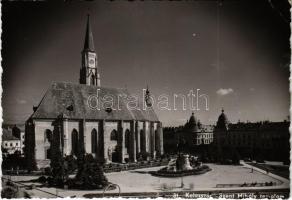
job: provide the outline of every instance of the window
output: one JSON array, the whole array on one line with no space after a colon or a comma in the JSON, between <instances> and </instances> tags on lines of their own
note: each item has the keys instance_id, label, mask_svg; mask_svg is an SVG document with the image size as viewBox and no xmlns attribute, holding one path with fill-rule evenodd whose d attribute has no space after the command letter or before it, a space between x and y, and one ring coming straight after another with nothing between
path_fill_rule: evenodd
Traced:
<instances>
[{"instance_id":1,"label":"window","mask_svg":"<svg viewBox=\"0 0 292 200\"><path fill-rule=\"evenodd\" d=\"M14 146L12 145L14 144L10 143L10 147Z\"/></svg>"},{"instance_id":2,"label":"window","mask_svg":"<svg viewBox=\"0 0 292 200\"><path fill-rule=\"evenodd\" d=\"M130 132L128 128L125 132L125 148L127 148L127 153L129 153L130 145Z\"/></svg>"},{"instance_id":3,"label":"window","mask_svg":"<svg viewBox=\"0 0 292 200\"><path fill-rule=\"evenodd\" d=\"M6 144L5 142L5 146L8 146L7 142Z\"/></svg>"},{"instance_id":4,"label":"window","mask_svg":"<svg viewBox=\"0 0 292 200\"><path fill-rule=\"evenodd\" d=\"M97 137L98 135L96 129L93 129L91 133L91 151L92 153L96 153L98 152L97 149L98 137Z\"/></svg>"},{"instance_id":5,"label":"window","mask_svg":"<svg viewBox=\"0 0 292 200\"><path fill-rule=\"evenodd\" d=\"M46 129L45 132L45 142L51 142L52 138L52 131L48 129Z\"/></svg>"},{"instance_id":6,"label":"window","mask_svg":"<svg viewBox=\"0 0 292 200\"><path fill-rule=\"evenodd\" d=\"M51 159L51 149L49 148L47 149L46 150L46 159Z\"/></svg>"},{"instance_id":7,"label":"window","mask_svg":"<svg viewBox=\"0 0 292 200\"><path fill-rule=\"evenodd\" d=\"M142 130L140 130L140 146L141 152L146 150L145 141L144 131Z\"/></svg>"},{"instance_id":8,"label":"window","mask_svg":"<svg viewBox=\"0 0 292 200\"><path fill-rule=\"evenodd\" d=\"M18 146L18 143L16 143L16 146Z\"/></svg>"},{"instance_id":9,"label":"window","mask_svg":"<svg viewBox=\"0 0 292 200\"><path fill-rule=\"evenodd\" d=\"M72 155L76 155L77 157L78 153L78 133L76 129L73 129L71 136L72 146Z\"/></svg>"},{"instance_id":10,"label":"window","mask_svg":"<svg viewBox=\"0 0 292 200\"><path fill-rule=\"evenodd\" d=\"M110 140L114 140L117 141L118 139L118 135L116 130L113 130L110 135Z\"/></svg>"},{"instance_id":11,"label":"window","mask_svg":"<svg viewBox=\"0 0 292 200\"><path fill-rule=\"evenodd\" d=\"M160 143L159 145L160 139L158 133L158 132L156 129L154 133L155 135L155 150L158 151L159 151L159 147Z\"/></svg>"}]
</instances>

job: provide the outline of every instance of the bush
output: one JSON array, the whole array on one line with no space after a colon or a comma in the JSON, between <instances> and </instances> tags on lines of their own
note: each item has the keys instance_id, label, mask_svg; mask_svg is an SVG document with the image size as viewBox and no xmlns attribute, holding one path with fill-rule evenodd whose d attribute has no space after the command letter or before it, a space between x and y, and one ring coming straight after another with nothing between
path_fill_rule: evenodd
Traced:
<instances>
[{"instance_id":1,"label":"bush","mask_svg":"<svg viewBox=\"0 0 292 200\"><path fill-rule=\"evenodd\" d=\"M10 199L15 198L17 198L17 190L11 187L8 187L4 188L1 192L1 197L4 198Z\"/></svg>"},{"instance_id":2,"label":"bush","mask_svg":"<svg viewBox=\"0 0 292 200\"><path fill-rule=\"evenodd\" d=\"M42 176L38 178L38 182L43 183L45 183L47 180L48 179L44 176Z\"/></svg>"},{"instance_id":3,"label":"bush","mask_svg":"<svg viewBox=\"0 0 292 200\"><path fill-rule=\"evenodd\" d=\"M75 181L76 186L80 189L96 189L100 188L100 185L104 186L108 185L108 181L104 174L103 169L96 159L95 160L91 154L88 154L78 159L80 160L77 162L79 163L77 175L76 174Z\"/></svg>"},{"instance_id":4,"label":"bush","mask_svg":"<svg viewBox=\"0 0 292 200\"><path fill-rule=\"evenodd\" d=\"M149 159L150 157L150 153L148 152L142 152L138 153L138 154L137 158L138 156L138 161L144 161Z\"/></svg>"},{"instance_id":5,"label":"bush","mask_svg":"<svg viewBox=\"0 0 292 200\"><path fill-rule=\"evenodd\" d=\"M47 180L47 182L49 186L53 186L54 184L54 179L52 177L48 177Z\"/></svg>"},{"instance_id":6,"label":"bush","mask_svg":"<svg viewBox=\"0 0 292 200\"><path fill-rule=\"evenodd\" d=\"M74 179L68 179L65 183L65 185L67 185L69 189L73 189L76 188L75 182Z\"/></svg>"},{"instance_id":7,"label":"bush","mask_svg":"<svg viewBox=\"0 0 292 200\"><path fill-rule=\"evenodd\" d=\"M18 167L18 169L25 169L26 165L25 167L26 162L24 157L20 157L22 156L17 152L13 153L15 154L9 154L6 156L4 157L3 155L2 168L2 169L11 170L13 168L15 171Z\"/></svg>"},{"instance_id":8,"label":"bush","mask_svg":"<svg viewBox=\"0 0 292 200\"><path fill-rule=\"evenodd\" d=\"M50 176L52 173L51 167L46 167L44 170L45 175L46 175Z\"/></svg>"},{"instance_id":9,"label":"bush","mask_svg":"<svg viewBox=\"0 0 292 200\"><path fill-rule=\"evenodd\" d=\"M13 182L9 181L7 181L6 184L8 186L14 186Z\"/></svg>"},{"instance_id":10,"label":"bush","mask_svg":"<svg viewBox=\"0 0 292 200\"><path fill-rule=\"evenodd\" d=\"M64 163L66 172L68 173L66 174L71 174L76 170L78 166L77 165L77 160L74 156L70 155L69 155L67 156L66 156L64 160L65 160Z\"/></svg>"}]
</instances>

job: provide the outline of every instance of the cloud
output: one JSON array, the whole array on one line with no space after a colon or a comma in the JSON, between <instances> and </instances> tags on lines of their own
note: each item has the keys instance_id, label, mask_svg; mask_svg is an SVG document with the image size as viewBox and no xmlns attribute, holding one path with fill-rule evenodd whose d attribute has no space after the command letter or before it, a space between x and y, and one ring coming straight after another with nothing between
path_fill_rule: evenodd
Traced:
<instances>
[{"instance_id":1,"label":"cloud","mask_svg":"<svg viewBox=\"0 0 292 200\"><path fill-rule=\"evenodd\" d=\"M221 96L223 96L233 93L233 89L231 88L226 89L222 88L221 88L217 90L216 93Z\"/></svg>"},{"instance_id":2,"label":"cloud","mask_svg":"<svg viewBox=\"0 0 292 200\"><path fill-rule=\"evenodd\" d=\"M26 104L28 102L26 100L22 99L17 99L16 102L17 100L17 104Z\"/></svg>"}]
</instances>

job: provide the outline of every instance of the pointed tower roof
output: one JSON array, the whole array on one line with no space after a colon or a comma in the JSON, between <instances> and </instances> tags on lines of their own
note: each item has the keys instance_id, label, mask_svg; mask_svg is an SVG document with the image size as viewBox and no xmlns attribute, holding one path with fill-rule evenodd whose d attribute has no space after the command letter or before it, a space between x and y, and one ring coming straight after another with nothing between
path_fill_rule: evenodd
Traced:
<instances>
[{"instance_id":1,"label":"pointed tower roof","mask_svg":"<svg viewBox=\"0 0 292 200\"><path fill-rule=\"evenodd\" d=\"M218 118L217 124L217 128L224 129L222 130L227 130L228 128L228 124L229 122L227 117L225 113L224 114L224 109L222 108L220 116Z\"/></svg>"},{"instance_id":2,"label":"pointed tower roof","mask_svg":"<svg viewBox=\"0 0 292 200\"><path fill-rule=\"evenodd\" d=\"M87 23L86 32L84 44L84 47L83 51L95 51L94 45L93 36L90 23L90 16L88 13L87 18Z\"/></svg>"},{"instance_id":3,"label":"pointed tower roof","mask_svg":"<svg viewBox=\"0 0 292 200\"><path fill-rule=\"evenodd\" d=\"M193 111L192 114L188 122L185 127L186 127L188 131L193 132L197 132L198 130L198 125L197 121L198 122L195 116L194 115Z\"/></svg>"}]
</instances>

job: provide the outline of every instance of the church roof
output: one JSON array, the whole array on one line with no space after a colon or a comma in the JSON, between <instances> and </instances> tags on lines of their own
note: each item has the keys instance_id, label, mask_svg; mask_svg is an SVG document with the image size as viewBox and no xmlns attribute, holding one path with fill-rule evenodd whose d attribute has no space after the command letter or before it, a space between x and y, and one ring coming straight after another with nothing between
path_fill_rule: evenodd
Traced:
<instances>
[{"instance_id":1,"label":"church roof","mask_svg":"<svg viewBox=\"0 0 292 200\"><path fill-rule=\"evenodd\" d=\"M55 119L58 115L62 114L69 119L77 119L120 120L134 120L160 121L151 106L146 108L148 109L143 110L143 105L141 101L138 102L140 110L127 109L128 100L122 96L125 95L130 96L126 89L110 88L101 87L84 85L85 84L79 84L63 82L54 82L47 91L40 103L31 117L34 119ZM107 110L104 105L105 101L108 102L112 100L103 99L105 95L110 95L113 99L112 111ZM97 108L93 109L89 107L88 100L90 96L93 97L90 102L93 107L96 107L96 100L97 92L98 90L99 110ZM132 108L134 103L129 103Z\"/></svg>"},{"instance_id":2,"label":"church roof","mask_svg":"<svg viewBox=\"0 0 292 200\"><path fill-rule=\"evenodd\" d=\"M82 50L87 51L93 51L91 52L95 51L94 44L93 36L90 23L90 17L88 14L87 23L86 32L84 44L84 49Z\"/></svg>"}]
</instances>

